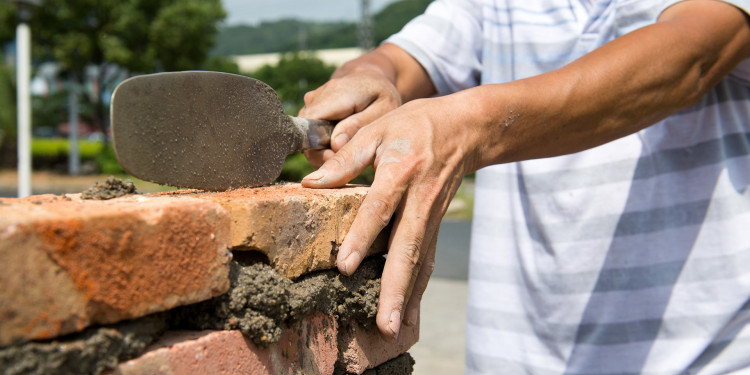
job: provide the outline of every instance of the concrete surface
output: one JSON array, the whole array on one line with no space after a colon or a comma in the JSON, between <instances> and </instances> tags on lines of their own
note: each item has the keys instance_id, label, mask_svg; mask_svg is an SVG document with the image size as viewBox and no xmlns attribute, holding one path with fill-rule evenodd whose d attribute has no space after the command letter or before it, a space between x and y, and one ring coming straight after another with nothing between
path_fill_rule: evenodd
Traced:
<instances>
[{"instance_id":1,"label":"concrete surface","mask_svg":"<svg viewBox=\"0 0 750 375\"><path fill-rule=\"evenodd\" d=\"M421 314L420 340L408 351L415 360L414 375L451 375L464 374L466 301L467 295L467 281L438 278L432 278L422 301Z\"/></svg>"},{"instance_id":2,"label":"concrete surface","mask_svg":"<svg viewBox=\"0 0 750 375\"><path fill-rule=\"evenodd\" d=\"M467 297L467 283L471 221L459 221L443 220L439 234L436 256L436 266L422 301L421 314L420 341L408 351L415 360L414 375L451 375L464 374L466 305Z\"/></svg>"}]
</instances>

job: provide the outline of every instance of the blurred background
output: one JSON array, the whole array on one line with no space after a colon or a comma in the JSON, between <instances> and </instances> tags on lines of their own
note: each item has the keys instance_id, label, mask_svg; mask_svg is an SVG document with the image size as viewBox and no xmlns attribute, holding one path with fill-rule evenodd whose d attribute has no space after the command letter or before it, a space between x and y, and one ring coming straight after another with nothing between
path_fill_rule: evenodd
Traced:
<instances>
[{"instance_id":1,"label":"blurred background","mask_svg":"<svg viewBox=\"0 0 750 375\"><path fill-rule=\"evenodd\" d=\"M33 194L79 192L110 175L134 181L139 191L147 192L171 189L135 179L125 174L114 157L109 130L109 106L112 92L119 83L134 75L166 71L191 70L213 70L245 75L264 81L276 90L288 114L295 115L303 104L303 94L323 84L337 67L376 46L424 11L431 0L11 0L0 0L0 197L15 197L18 193L18 149L16 80L17 58L16 26L24 20L31 30L31 190ZM464 181L441 226L436 268L423 302L421 341L410 351L417 360L415 374L455 374L463 372L464 328L469 236L473 202L473 180L470 175ZM280 180L297 181L313 170L300 153L287 157ZM372 181L373 171L369 168L353 182L368 184ZM19 12L19 1L26 8L27 14Z\"/></svg>"}]
</instances>

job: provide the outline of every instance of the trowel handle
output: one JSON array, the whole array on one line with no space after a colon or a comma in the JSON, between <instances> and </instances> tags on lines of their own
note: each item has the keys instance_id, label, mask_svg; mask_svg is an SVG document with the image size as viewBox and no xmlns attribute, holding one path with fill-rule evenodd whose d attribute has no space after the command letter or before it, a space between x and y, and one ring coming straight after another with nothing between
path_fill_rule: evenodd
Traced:
<instances>
[{"instance_id":1,"label":"trowel handle","mask_svg":"<svg viewBox=\"0 0 750 375\"><path fill-rule=\"evenodd\" d=\"M302 142L301 150L312 150L328 148L330 147L331 135L335 125L333 121L321 120L307 119L290 116L296 126L300 131L300 133L305 135Z\"/></svg>"}]
</instances>

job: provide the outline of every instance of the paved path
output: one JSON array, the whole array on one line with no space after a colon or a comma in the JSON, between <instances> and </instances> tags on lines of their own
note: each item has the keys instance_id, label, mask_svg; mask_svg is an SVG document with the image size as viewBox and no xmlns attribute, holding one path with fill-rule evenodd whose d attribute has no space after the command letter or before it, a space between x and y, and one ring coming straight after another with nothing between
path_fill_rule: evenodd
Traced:
<instances>
[{"instance_id":1,"label":"paved path","mask_svg":"<svg viewBox=\"0 0 750 375\"><path fill-rule=\"evenodd\" d=\"M408 351L416 361L414 375L450 375L463 374L464 370L465 340L464 335L465 329L467 286L466 281L432 277L422 301L421 314L420 341Z\"/></svg>"},{"instance_id":2,"label":"paved path","mask_svg":"<svg viewBox=\"0 0 750 375\"><path fill-rule=\"evenodd\" d=\"M447 375L464 374L466 304L467 298L467 282L471 221L463 221L443 220L439 234L436 255L436 265L422 302L421 315L420 340L410 351L416 362L414 375Z\"/></svg>"}]
</instances>

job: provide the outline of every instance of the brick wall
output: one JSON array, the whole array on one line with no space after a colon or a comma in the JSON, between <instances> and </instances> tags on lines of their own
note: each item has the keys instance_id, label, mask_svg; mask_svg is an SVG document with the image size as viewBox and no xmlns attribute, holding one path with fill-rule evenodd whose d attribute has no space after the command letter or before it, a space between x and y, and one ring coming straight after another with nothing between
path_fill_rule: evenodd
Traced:
<instances>
[{"instance_id":1,"label":"brick wall","mask_svg":"<svg viewBox=\"0 0 750 375\"><path fill-rule=\"evenodd\" d=\"M327 190L309 190L294 183L216 193L187 191L143 195L133 194L109 200L87 200L78 195L42 195L19 199L0 199L0 313L0 368L3 374L213 374L280 374L411 373L413 361L405 351L418 340L418 328L404 327L395 343L383 340L374 324L382 262L386 241L385 233L371 248L372 256L353 277L343 277L335 271L336 251L369 188L356 186Z\"/></svg>"}]
</instances>

